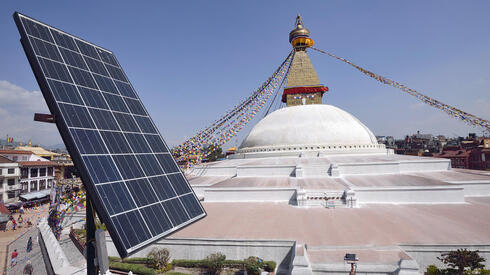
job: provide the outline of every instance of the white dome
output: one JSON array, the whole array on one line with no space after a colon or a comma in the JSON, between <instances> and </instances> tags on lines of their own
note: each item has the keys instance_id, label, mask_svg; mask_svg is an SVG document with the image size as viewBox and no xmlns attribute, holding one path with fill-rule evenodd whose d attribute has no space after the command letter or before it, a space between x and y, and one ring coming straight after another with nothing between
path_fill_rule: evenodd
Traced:
<instances>
[{"instance_id":1,"label":"white dome","mask_svg":"<svg viewBox=\"0 0 490 275\"><path fill-rule=\"evenodd\" d=\"M352 151L363 150L367 148L379 149L386 148L378 144L376 138L370 130L356 118L350 114L332 105L316 104L311 105L304 105L282 108L270 114L257 123L242 143L239 151L244 153L249 152L272 151L292 151L345 149Z\"/></svg>"}]
</instances>

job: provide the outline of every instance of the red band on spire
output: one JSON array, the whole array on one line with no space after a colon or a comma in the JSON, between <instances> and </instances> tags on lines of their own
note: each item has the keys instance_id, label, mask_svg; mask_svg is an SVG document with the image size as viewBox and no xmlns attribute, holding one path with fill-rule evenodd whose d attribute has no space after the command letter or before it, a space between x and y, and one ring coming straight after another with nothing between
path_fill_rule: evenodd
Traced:
<instances>
[{"instance_id":1,"label":"red band on spire","mask_svg":"<svg viewBox=\"0 0 490 275\"><path fill-rule=\"evenodd\" d=\"M324 92L328 91L328 87L326 86L322 86L318 87L297 87L284 89L284 91L282 97L282 102L286 103L288 94L305 94L321 92L322 94L322 96Z\"/></svg>"}]
</instances>

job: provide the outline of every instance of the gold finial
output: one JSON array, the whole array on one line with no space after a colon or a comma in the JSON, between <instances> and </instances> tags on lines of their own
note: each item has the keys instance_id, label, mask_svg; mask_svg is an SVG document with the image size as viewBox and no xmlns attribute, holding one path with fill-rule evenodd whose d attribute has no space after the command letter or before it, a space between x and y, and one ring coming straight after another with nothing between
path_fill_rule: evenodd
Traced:
<instances>
[{"instance_id":1,"label":"gold finial","mask_svg":"<svg viewBox=\"0 0 490 275\"><path fill-rule=\"evenodd\" d=\"M314 45L314 41L310 38L310 32L306 27L305 29L304 24L301 16L298 12L295 23L295 29L292 30L289 35L289 41L296 50L305 50L305 49Z\"/></svg>"},{"instance_id":2,"label":"gold finial","mask_svg":"<svg viewBox=\"0 0 490 275\"><path fill-rule=\"evenodd\" d=\"M28 144L29 147L32 147L32 143L31 139L29 139Z\"/></svg>"}]
</instances>

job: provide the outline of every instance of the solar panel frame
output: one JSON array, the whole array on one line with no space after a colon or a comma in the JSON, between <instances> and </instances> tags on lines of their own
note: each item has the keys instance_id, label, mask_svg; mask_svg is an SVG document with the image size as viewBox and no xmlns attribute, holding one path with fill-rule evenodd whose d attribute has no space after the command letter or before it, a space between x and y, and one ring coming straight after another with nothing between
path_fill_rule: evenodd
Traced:
<instances>
[{"instance_id":1,"label":"solar panel frame","mask_svg":"<svg viewBox=\"0 0 490 275\"><path fill-rule=\"evenodd\" d=\"M21 37L21 42L27 57L50 111L54 115L57 127L66 146L79 172L88 194L100 218L104 222L121 257L125 257L143 248L147 245L200 219L207 215L194 192L178 167L157 127L152 120L124 71L111 51L22 14L15 12L13 16ZM101 192L108 192L110 186L117 197L114 187L126 188L131 198L118 198L117 205L105 204ZM102 134L120 135L130 148L115 148L113 143L109 148ZM97 91L101 94L108 109L94 98L89 106L79 88ZM181 217L173 217L169 210L177 212L174 202L182 207L189 219L174 226L169 222ZM115 158L119 159L121 164L130 165L130 161L137 163L140 171L136 174L130 169L123 173L118 166L102 169L116 163ZM123 221L132 227L137 225L145 235L141 241L138 235L127 237L134 232L119 229ZM150 203L145 196L138 196L138 203L129 189L129 181L133 190L152 190L154 194ZM107 99L112 93L120 96L128 112L120 112L123 105L110 101L119 111L111 108ZM154 214L160 210L164 212L164 221L158 221L147 224L149 210ZM134 122L140 133L129 133L123 130L115 113L122 118L128 130ZM60 60L65 70L61 67L55 70L56 76L49 77L46 71L59 65ZM36 30L39 37L27 34L36 23L42 28ZM107 74L94 72L97 62L102 65ZM186 182L174 186L170 178L174 176ZM137 211L144 224L136 216L132 222L126 218ZM76 60L82 60L86 71L78 69ZM153 145L155 141L153 137L159 137L163 148ZM96 139L93 144L88 142L82 147L82 141ZM135 138L136 145L128 142L128 137ZM186 187L191 191L183 194L181 189ZM38 55L43 49L48 58ZM194 213L196 206L196 202L201 212ZM89 166L94 170L99 173L89 173ZM115 124L121 130L109 128ZM162 182L169 184L162 190ZM89 159L101 165L96 167ZM168 193L173 191L174 196L169 198ZM106 120L113 117L114 123ZM164 191L165 195L157 193L157 191ZM98 81L105 86L102 90ZM55 51L48 49L54 45ZM69 91L71 86L77 91ZM165 231L158 234L157 229ZM107 132L99 127L108 128ZM124 211L115 211L118 207ZM112 152L119 149L121 153ZM67 63L65 57L71 59ZM51 56L56 62L50 61ZM150 144L150 135L153 140ZM135 244L130 243L137 239ZM127 122L132 118L133 122Z\"/></svg>"}]
</instances>

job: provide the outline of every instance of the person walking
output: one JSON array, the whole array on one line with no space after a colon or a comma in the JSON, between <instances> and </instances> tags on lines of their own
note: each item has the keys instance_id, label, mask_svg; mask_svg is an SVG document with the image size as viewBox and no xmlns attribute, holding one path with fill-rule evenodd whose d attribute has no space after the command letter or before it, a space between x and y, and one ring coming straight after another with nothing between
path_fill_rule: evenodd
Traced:
<instances>
[{"instance_id":1,"label":"person walking","mask_svg":"<svg viewBox=\"0 0 490 275\"><path fill-rule=\"evenodd\" d=\"M10 218L7 223L4 231L7 231L11 229L12 225L12 221Z\"/></svg>"},{"instance_id":2,"label":"person walking","mask_svg":"<svg viewBox=\"0 0 490 275\"><path fill-rule=\"evenodd\" d=\"M32 264L30 260L29 259L26 263L25 268L24 266L23 274L26 275L32 275L33 273L33 268Z\"/></svg>"},{"instance_id":3,"label":"person walking","mask_svg":"<svg viewBox=\"0 0 490 275\"><path fill-rule=\"evenodd\" d=\"M16 261L18 254L17 250L15 249L13 253L12 251L11 258L11 267L15 266L16 262Z\"/></svg>"},{"instance_id":4,"label":"person walking","mask_svg":"<svg viewBox=\"0 0 490 275\"><path fill-rule=\"evenodd\" d=\"M29 237L29 239L27 244L27 248L26 250L28 254L32 249L33 242L32 241L32 237Z\"/></svg>"},{"instance_id":5,"label":"person walking","mask_svg":"<svg viewBox=\"0 0 490 275\"><path fill-rule=\"evenodd\" d=\"M16 228L17 224L15 219L12 219L12 227L15 232Z\"/></svg>"}]
</instances>

